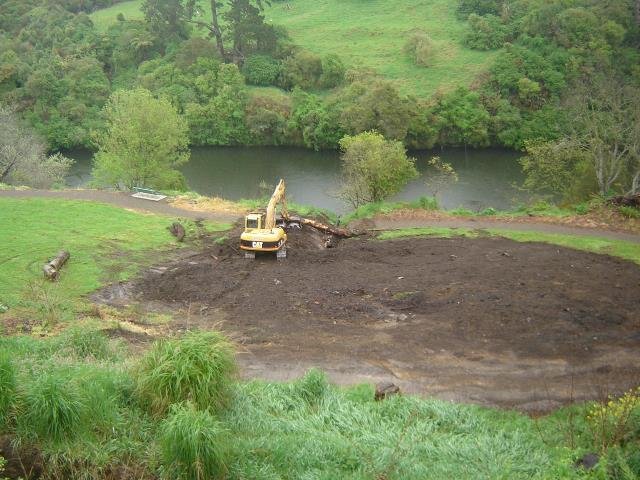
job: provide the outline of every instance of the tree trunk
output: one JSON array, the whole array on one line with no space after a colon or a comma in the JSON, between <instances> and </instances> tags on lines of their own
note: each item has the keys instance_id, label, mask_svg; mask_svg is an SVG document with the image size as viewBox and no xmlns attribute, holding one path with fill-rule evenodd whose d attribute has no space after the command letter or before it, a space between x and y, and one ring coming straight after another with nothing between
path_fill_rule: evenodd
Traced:
<instances>
[{"instance_id":1,"label":"tree trunk","mask_svg":"<svg viewBox=\"0 0 640 480\"><path fill-rule=\"evenodd\" d=\"M63 250L58 253L58 255L46 264L44 265L43 269L44 277L52 281L57 279L61 268L67 261L70 257L70 253Z\"/></svg>"},{"instance_id":2,"label":"tree trunk","mask_svg":"<svg viewBox=\"0 0 640 480\"><path fill-rule=\"evenodd\" d=\"M211 0L212 24L211 32L215 38L216 42L217 48L223 60L226 61L227 59L223 41L222 33L220 29L218 19L217 4L217 0Z\"/></svg>"},{"instance_id":3,"label":"tree trunk","mask_svg":"<svg viewBox=\"0 0 640 480\"><path fill-rule=\"evenodd\" d=\"M324 232L329 233L338 237L347 238L353 237L359 235L358 233L345 229L335 227L319 222L315 220L305 218L301 218L301 223L304 225L308 225L314 228Z\"/></svg>"},{"instance_id":4,"label":"tree trunk","mask_svg":"<svg viewBox=\"0 0 640 480\"><path fill-rule=\"evenodd\" d=\"M635 3L635 17L636 23L639 27L640 25L640 0L636 0Z\"/></svg>"}]
</instances>

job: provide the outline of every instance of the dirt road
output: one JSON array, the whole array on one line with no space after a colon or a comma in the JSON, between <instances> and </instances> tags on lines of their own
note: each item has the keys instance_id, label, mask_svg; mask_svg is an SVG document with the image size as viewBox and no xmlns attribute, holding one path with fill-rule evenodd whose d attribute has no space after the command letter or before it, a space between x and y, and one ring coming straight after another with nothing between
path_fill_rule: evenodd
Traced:
<instances>
[{"instance_id":1,"label":"dirt road","mask_svg":"<svg viewBox=\"0 0 640 480\"><path fill-rule=\"evenodd\" d=\"M62 190L58 191L42 190L0 190L0 198L47 198L92 201L111 204L123 208L156 214L193 219L202 219L221 222L234 222L238 219L238 215L216 212L202 212L176 208L170 205L166 199L158 202L135 198L130 193L98 190Z\"/></svg>"},{"instance_id":2,"label":"dirt road","mask_svg":"<svg viewBox=\"0 0 640 480\"><path fill-rule=\"evenodd\" d=\"M381 217L375 219L356 222L356 226L363 229L391 229L435 226L448 228L497 229L528 231L538 231L548 233L569 234L579 236L589 236L640 243L640 235L597 228L585 228L560 225L543 222L536 222L535 218L516 223L486 218L460 219L453 218L427 219L422 218L412 219L397 219ZM166 200L155 202L133 198L129 193L97 190L63 190L59 191L41 190L27 190L23 191L5 190L0 190L0 197L17 198L53 198L94 201L111 204L129 209L165 215L195 219L201 218L213 221L228 222L235 222L239 216L230 213L199 211L177 208L169 204Z\"/></svg>"}]
</instances>

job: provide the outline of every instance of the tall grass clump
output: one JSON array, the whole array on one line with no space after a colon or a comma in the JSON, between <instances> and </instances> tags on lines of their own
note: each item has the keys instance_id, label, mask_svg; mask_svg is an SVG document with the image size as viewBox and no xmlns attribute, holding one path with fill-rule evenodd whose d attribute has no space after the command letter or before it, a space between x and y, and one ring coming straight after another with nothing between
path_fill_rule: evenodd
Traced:
<instances>
[{"instance_id":1,"label":"tall grass clump","mask_svg":"<svg viewBox=\"0 0 640 480\"><path fill-rule=\"evenodd\" d=\"M84 359L91 358L98 360L106 360L114 358L114 353L105 334L98 330L76 327L66 330L58 339L58 348L63 351L70 353L75 357Z\"/></svg>"},{"instance_id":2,"label":"tall grass clump","mask_svg":"<svg viewBox=\"0 0 640 480\"><path fill-rule=\"evenodd\" d=\"M172 405L170 416L161 424L159 441L161 449L162 475L166 479L199 480L224 478L227 472L226 460L229 450L229 441L227 433L222 426L209 411L196 409L191 403Z\"/></svg>"},{"instance_id":3,"label":"tall grass clump","mask_svg":"<svg viewBox=\"0 0 640 480\"><path fill-rule=\"evenodd\" d=\"M314 368L309 370L304 376L292 384L293 393L310 405L316 405L324 397L328 390L329 386L326 375L323 371Z\"/></svg>"},{"instance_id":4,"label":"tall grass clump","mask_svg":"<svg viewBox=\"0 0 640 480\"><path fill-rule=\"evenodd\" d=\"M218 411L226 407L229 401L233 378L236 371L235 353L232 344L219 332L191 332L178 339L158 341L142 359L135 373L136 379L136 392L143 405L158 417L164 415L171 404L190 401L198 408Z\"/></svg>"},{"instance_id":5,"label":"tall grass clump","mask_svg":"<svg viewBox=\"0 0 640 480\"><path fill-rule=\"evenodd\" d=\"M26 393L26 412L18 418L19 428L23 434L36 437L41 440L48 440L56 442L75 438L88 431L91 420L87 414L88 404L77 382L60 372L49 372L35 378Z\"/></svg>"},{"instance_id":6,"label":"tall grass clump","mask_svg":"<svg viewBox=\"0 0 640 480\"><path fill-rule=\"evenodd\" d=\"M6 425L15 396L16 388L16 379L15 368L8 354L4 352L0 352L0 429Z\"/></svg>"}]
</instances>

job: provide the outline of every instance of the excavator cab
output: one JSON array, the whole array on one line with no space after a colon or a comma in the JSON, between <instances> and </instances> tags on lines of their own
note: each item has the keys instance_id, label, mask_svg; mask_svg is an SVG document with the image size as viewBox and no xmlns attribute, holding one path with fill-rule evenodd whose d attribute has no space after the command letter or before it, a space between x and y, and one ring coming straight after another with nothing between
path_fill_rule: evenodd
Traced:
<instances>
[{"instance_id":1,"label":"excavator cab","mask_svg":"<svg viewBox=\"0 0 640 480\"><path fill-rule=\"evenodd\" d=\"M265 223L264 219L265 215L261 213L249 213L245 218L245 231L264 228L263 227Z\"/></svg>"}]
</instances>

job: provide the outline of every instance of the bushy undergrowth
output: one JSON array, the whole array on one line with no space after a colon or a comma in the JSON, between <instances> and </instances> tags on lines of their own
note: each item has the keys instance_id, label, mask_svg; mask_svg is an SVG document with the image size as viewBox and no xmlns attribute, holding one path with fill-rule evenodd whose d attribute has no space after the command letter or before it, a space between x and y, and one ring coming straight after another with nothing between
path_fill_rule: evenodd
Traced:
<instances>
[{"instance_id":1,"label":"bushy undergrowth","mask_svg":"<svg viewBox=\"0 0 640 480\"><path fill-rule=\"evenodd\" d=\"M227 397L224 411L208 407L217 403L219 391L201 380L214 376L222 370L203 369L202 363L217 359L221 343L226 356L229 344L220 334L194 333L156 345L142 360L128 358L99 332L91 332L102 340L85 341L79 332L70 332L58 338L0 337L0 372L2 385L16 385L0 390L10 411L9 421L0 426L0 435L9 434L19 447L35 446L42 453L45 479L105 479L117 472L135 479L303 479L392 480L417 479L578 479L635 478L640 464L633 451L639 436L636 420L624 423L626 430L602 451L589 426L605 417L614 430L620 419L638 419L637 393L599 406L579 405L536 420L520 414L403 395L378 402L373 400L373 388L366 384L345 390L330 385L323 371L313 370L294 382L281 384L260 382L234 383L234 396ZM166 376L176 402L170 403L161 419L148 414L138 401L142 365L158 366L150 359L159 360L160 370L150 369L152 375ZM593 472L573 467L576 459L590 451L601 451L602 459ZM573 433L573 443L566 442L569 427Z\"/></svg>"},{"instance_id":2,"label":"bushy undergrowth","mask_svg":"<svg viewBox=\"0 0 640 480\"><path fill-rule=\"evenodd\" d=\"M16 387L15 368L8 354L4 352L0 351L0 430L5 425L15 396Z\"/></svg>"},{"instance_id":3,"label":"bushy undergrowth","mask_svg":"<svg viewBox=\"0 0 640 480\"><path fill-rule=\"evenodd\" d=\"M202 410L209 409L214 412L222 410L229 403L236 366L233 346L225 337L216 332L206 332L198 333L192 332L179 339L158 341L143 357L136 372L136 392L143 405L156 416L162 416L167 412L171 404L189 401Z\"/></svg>"},{"instance_id":4,"label":"bushy undergrowth","mask_svg":"<svg viewBox=\"0 0 640 480\"><path fill-rule=\"evenodd\" d=\"M160 441L163 477L168 479L201 480L224 478L227 472L226 464L228 455L230 436L219 421L207 410L197 410L191 403L172 406L170 414L162 423L160 429Z\"/></svg>"}]
</instances>

